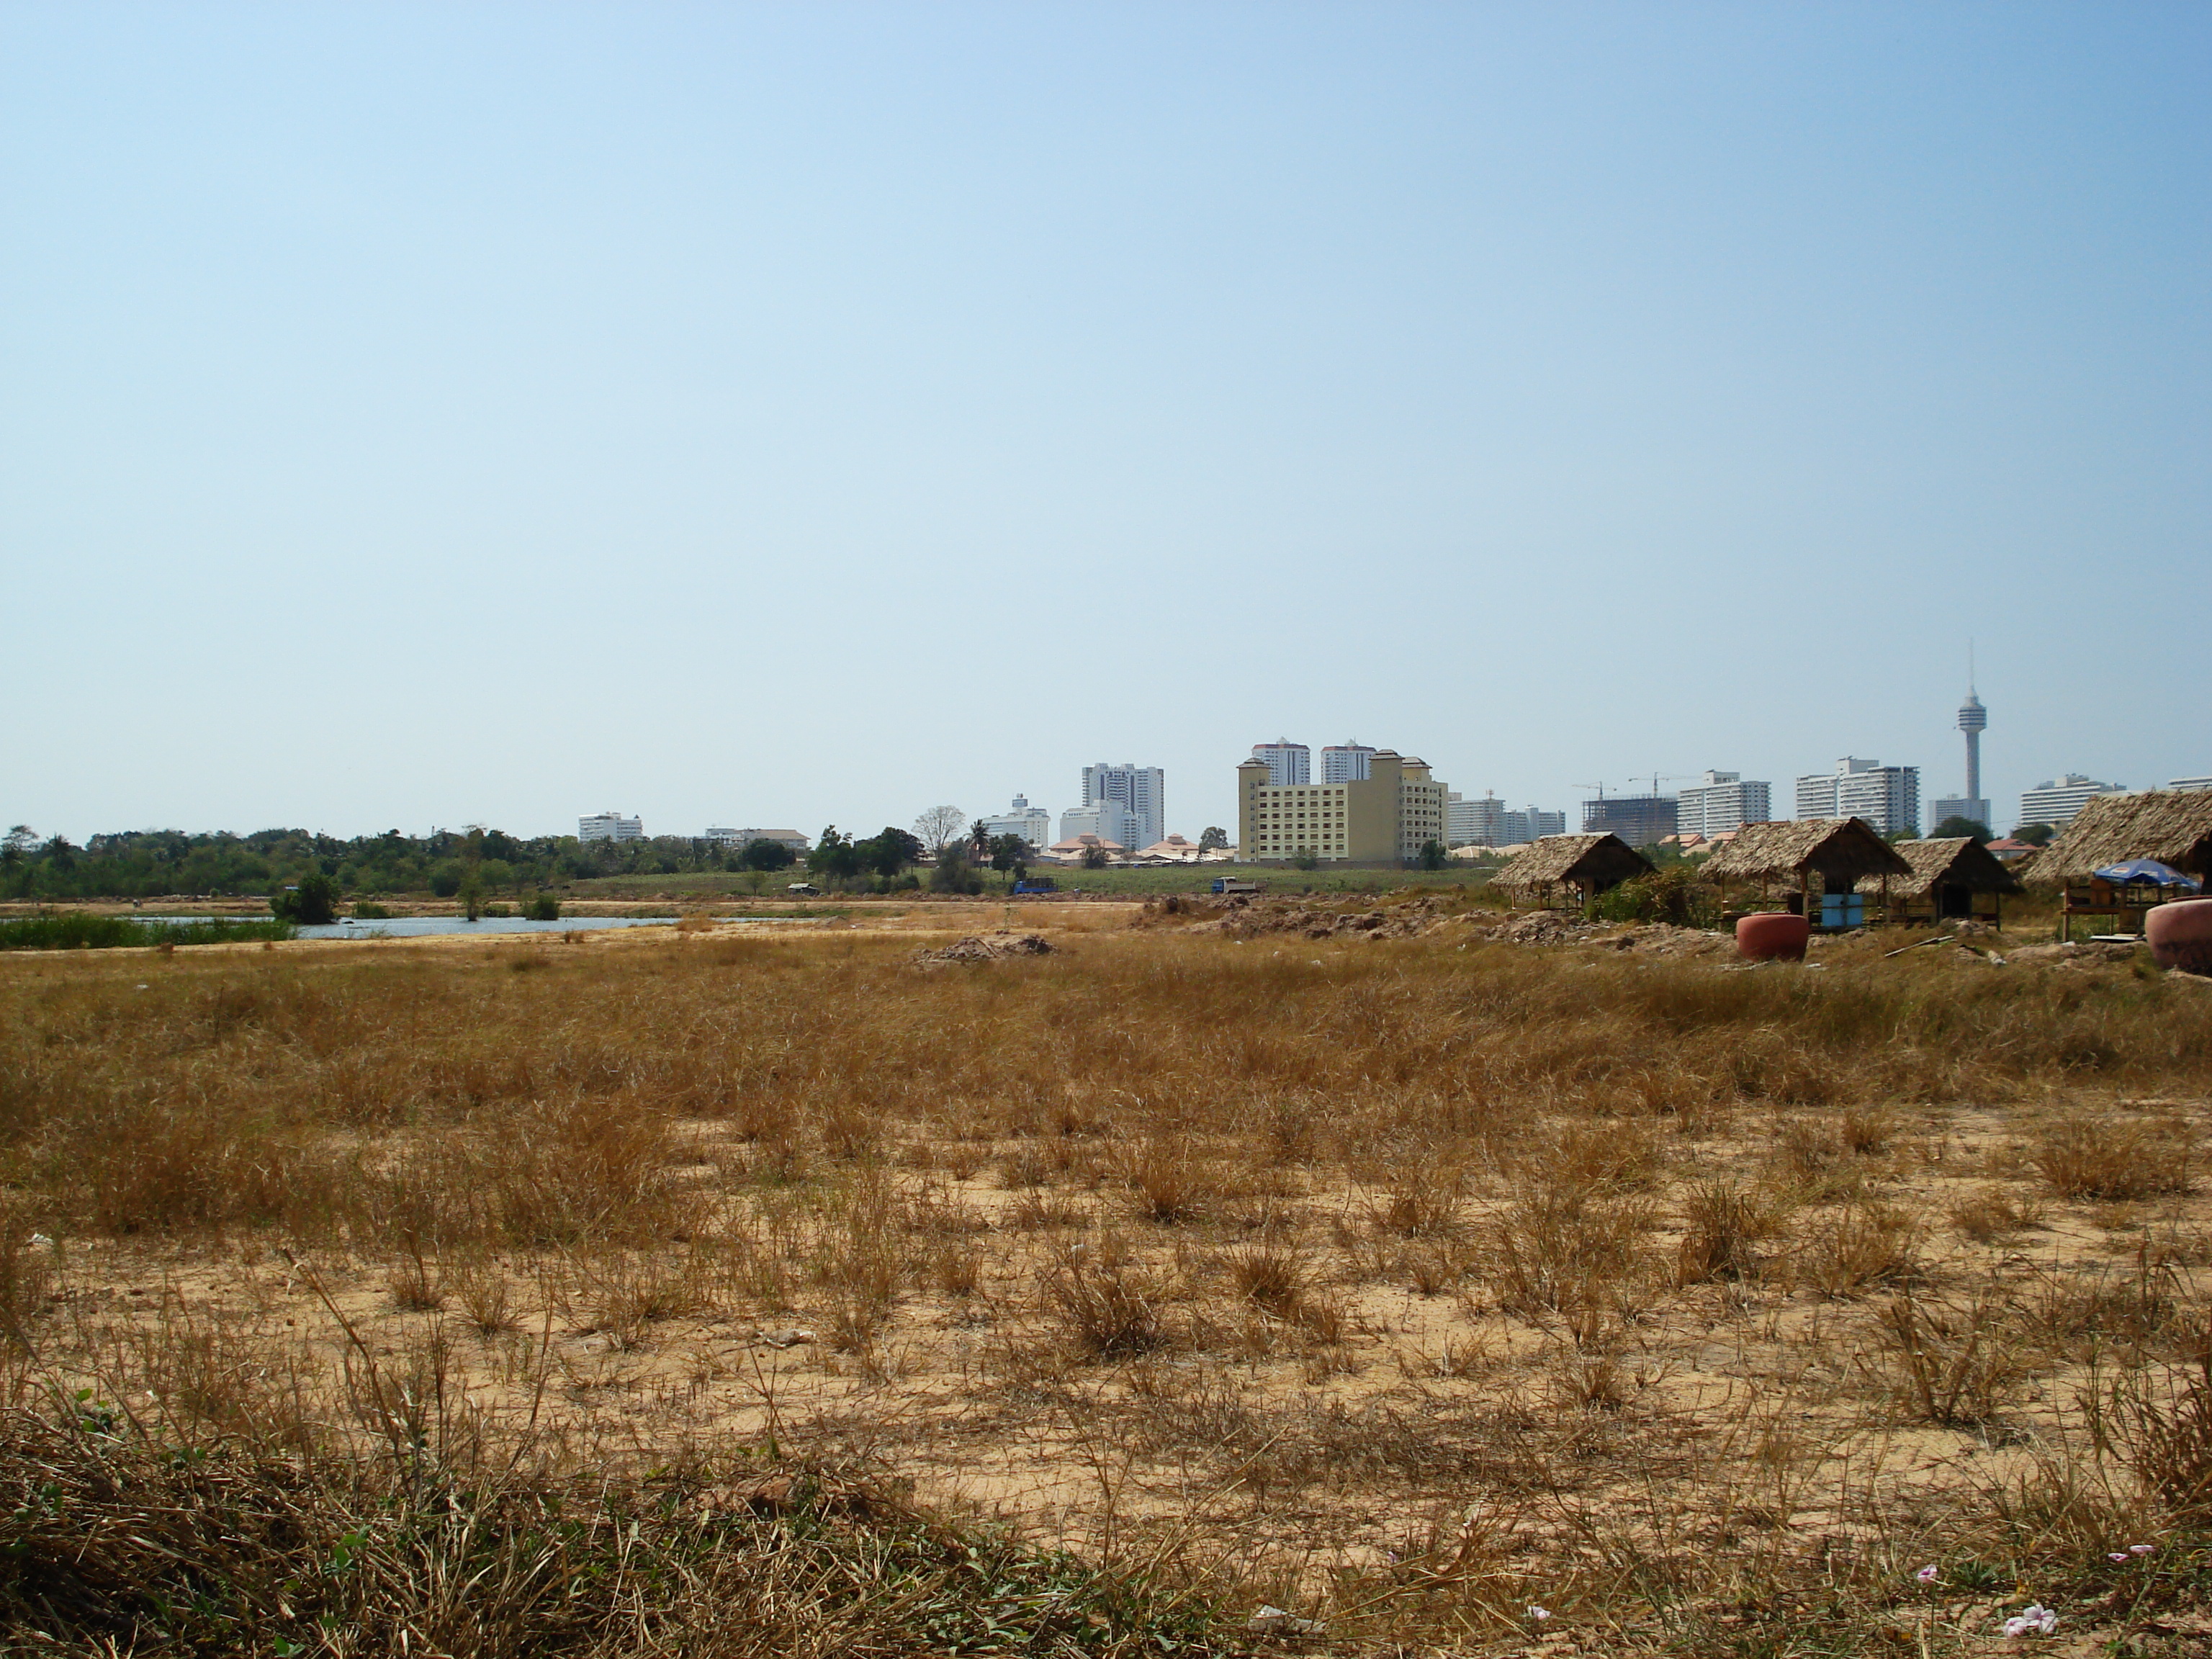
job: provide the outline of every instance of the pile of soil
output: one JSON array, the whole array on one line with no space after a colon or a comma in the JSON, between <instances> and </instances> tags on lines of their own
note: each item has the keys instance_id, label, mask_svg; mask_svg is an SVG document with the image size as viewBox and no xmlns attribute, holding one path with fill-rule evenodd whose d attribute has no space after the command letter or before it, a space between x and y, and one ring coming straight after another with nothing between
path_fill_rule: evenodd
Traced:
<instances>
[{"instance_id":1,"label":"pile of soil","mask_svg":"<svg viewBox=\"0 0 2212 1659\"><path fill-rule=\"evenodd\" d=\"M918 963L968 963L1053 954L1054 947L1041 935L1033 934L1000 935L986 938L969 935L939 949L918 951L914 957Z\"/></svg>"}]
</instances>

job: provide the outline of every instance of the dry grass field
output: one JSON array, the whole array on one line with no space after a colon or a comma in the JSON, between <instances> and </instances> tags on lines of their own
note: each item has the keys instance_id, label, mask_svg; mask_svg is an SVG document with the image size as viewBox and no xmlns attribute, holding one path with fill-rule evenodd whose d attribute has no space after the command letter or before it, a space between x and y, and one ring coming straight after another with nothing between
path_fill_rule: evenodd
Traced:
<instances>
[{"instance_id":1,"label":"dry grass field","mask_svg":"<svg viewBox=\"0 0 2212 1659\"><path fill-rule=\"evenodd\" d=\"M1982 1653L2031 1602L2058 1610L2051 1651L2210 1652L2212 1201L2203 1196L2212 989L2128 961L2013 965L1855 939L1802 969L1497 941L1462 917L1407 939L1192 933L1188 917L1037 910L1053 954L965 963L917 961L918 935L830 924L775 937L736 930L26 957L0 962L0 1316L9 1429L0 1582L21 1628L77 1621L40 1650L328 1652L1165 1652L1218 1644L1354 1652ZM1248 1634L1262 1603L1327 1624L1327 1633ZM173 1588L133 1601L133 1570Z\"/></svg>"}]
</instances>

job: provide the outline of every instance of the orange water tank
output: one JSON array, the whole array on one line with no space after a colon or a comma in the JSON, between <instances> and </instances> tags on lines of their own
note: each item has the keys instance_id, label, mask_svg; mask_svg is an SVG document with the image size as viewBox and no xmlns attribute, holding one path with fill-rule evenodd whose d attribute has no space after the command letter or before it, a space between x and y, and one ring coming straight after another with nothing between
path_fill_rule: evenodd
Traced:
<instances>
[{"instance_id":1,"label":"orange water tank","mask_svg":"<svg viewBox=\"0 0 2212 1659\"><path fill-rule=\"evenodd\" d=\"M1804 915L1784 913L1759 913L1741 917L1735 927L1738 953L1747 960L1802 960L1805 956L1811 927Z\"/></svg>"},{"instance_id":2,"label":"orange water tank","mask_svg":"<svg viewBox=\"0 0 2212 1659\"><path fill-rule=\"evenodd\" d=\"M2148 910L2146 920L2146 937L2159 967L2212 976L2212 897L2160 903Z\"/></svg>"}]
</instances>

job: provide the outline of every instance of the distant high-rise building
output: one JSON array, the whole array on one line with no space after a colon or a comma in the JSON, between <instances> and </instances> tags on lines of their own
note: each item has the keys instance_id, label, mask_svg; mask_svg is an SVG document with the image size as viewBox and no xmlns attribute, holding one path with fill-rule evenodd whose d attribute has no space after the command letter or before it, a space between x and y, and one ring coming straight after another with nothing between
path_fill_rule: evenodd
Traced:
<instances>
[{"instance_id":1,"label":"distant high-rise building","mask_svg":"<svg viewBox=\"0 0 2212 1659\"><path fill-rule=\"evenodd\" d=\"M2063 827L2094 795L2126 793L2124 785L2094 781L2080 774L2067 774L2056 780L2048 780L2021 794L2021 821L2022 824L2039 823Z\"/></svg>"},{"instance_id":2,"label":"distant high-rise building","mask_svg":"<svg viewBox=\"0 0 2212 1659\"><path fill-rule=\"evenodd\" d=\"M1448 843L1452 846L1506 846L1522 844L1547 836L1564 833L1566 819L1563 811L1547 811L1532 805L1524 809L1509 809L1502 800L1489 793L1480 799L1464 799L1455 793L1448 793L1445 806Z\"/></svg>"},{"instance_id":3,"label":"distant high-rise building","mask_svg":"<svg viewBox=\"0 0 2212 1659\"><path fill-rule=\"evenodd\" d=\"M1583 833L1612 833L1635 848L1654 844L1679 833L1679 803L1674 796L1656 795L1601 797L1582 803L1582 830Z\"/></svg>"},{"instance_id":4,"label":"distant high-rise building","mask_svg":"<svg viewBox=\"0 0 2212 1659\"><path fill-rule=\"evenodd\" d=\"M2184 777L2169 780L2166 787L2169 790L2183 792L2204 792L2212 791L2212 775L2206 776Z\"/></svg>"},{"instance_id":5,"label":"distant high-rise building","mask_svg":"<svg viewBox=\"0 0 2212 1659\"><path fill-rule=\"evenodd\" d=\"M1322 782L1331 785L1369 779L1373 758L1380 751L1352 739L1344 744L1326 746L1322 751Z\"/></svg>"},{"instance_id":6,"label":"distant high-rise building","mask_svg":"<svg viewBox=\"0 0 2212 1659\"><path fill-rule=\"evenodd\" d=\"M1742 780L1739 772L1707 770L1701 783L1683 788L1678 793L1677 833L1710 837L1738 830L1747 823L1767 821L1771 815L1771 786L1767 781Z\"/></svg>"},{"instance_id":7,"label":"distant high-rise building","mask_svg":"<svg viewBox=\"0 0 2212 1659\"><path fill-rule=\"evenodd\" d=\"M1495 846L1505 843L1502 832L1507 812L1504 804L1490 793L1479 799L1465 799L1456 792L1448 792L1445 807L1446 840L1449 846Z\"/></svg>"},{"instance_id":8,"label":"distant high-rise building","mask_svg":"<svg viewBox=\"0 0 2212 1659\"><path fill-rule=\"evenodd\" d=\"M1048 846L1052 823L1050 814L1043 808L1031 806L1022 794L1015 795L1006 813L987 816L981 820L985 834L994 839L1006 834L1015 835L1034 847Z\"/></svg>"},{"instance_id":9,"label":"distant high-rise building","mask_svg":"<svg viewBox=\"0 0 2212 1659\"><path fill-rule=\"evenodd\" d=\"M1506 811L1502 817L1500 845L1516 845L1565 833L1566 815L1564 811L1546 811L1532 805L1523 810Z\"/></svg>"},{"instance_id":10,"label":"distant high-rise building","mask_svg":"<svg viewBox=\"0 0 2212 1659\"><path fill-rule=\"evenodd\" d=\"M1304 744L1294 744L1285 738L1275 743L1255 744L1251 751L1252 758L1267 764L1270 769L1269 781L1275 786L1302 785L1310 781L1310 750Z\"/></svg>"},{"instance_id":11,"label":"distant high-rise building","mask_svg":"<svg viewBox=\"0 0 2212 1659\"><path fill-rule=\"evenodd\" d=\"M625 817L615 811L579 817L578 841L586 842L602 840L621 842L643 839L641 817Z\"/></svg>"},{"instance_id":12,"label":"distant high-rise building","mask_svg":"<svg viewBox=\"0 0 2212 1659\"><path fill-rule=\"evenodd\" d=\"M1133 821L1129 830L1141 839L1122 843L1133 848L1148 846L1164 838L1164 769L1126 763L1117 766L1100 763L1083 769L1083 805L1089 806L1110 799L1123 805Z\"/></svg>"},{"instance_id":13,"label":"distant high-rise building","mask_svg":"<svg viewBox=\"0 0 2212 1659\"><path fill-rule=\"evenodd\" d=\"M1113 843L1127 852L1152 844L1140 838L1142 831L1134 815L1120 800L1106 799L1066 810L1060 816L1060 841L1066 842L1088 834Z\"/></svg>"},{"instance_id":14,"label":"distant high-rise building","mask_svg":"<svg viewBox=\"0 0 2212 1659\"><path fill-rule=\"evenodd\" d=\"M1796 783L1796 817L1800 819L1856 817L1887 836L1902 831L1917 833L1919 822L1919 769L1908 766L1882 766L1878 761L1847 756L1838 760L1832 774L1800 775Z\"/></svg>"}]
</instances>

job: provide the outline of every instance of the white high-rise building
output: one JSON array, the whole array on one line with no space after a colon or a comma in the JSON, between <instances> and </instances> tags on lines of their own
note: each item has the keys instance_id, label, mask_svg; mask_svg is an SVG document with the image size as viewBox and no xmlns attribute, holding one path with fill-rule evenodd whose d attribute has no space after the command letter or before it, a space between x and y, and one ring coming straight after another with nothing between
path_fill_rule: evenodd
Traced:
<instances>
[{"instance_id":1,"label":"white high-rise building","mask_svg":"<svg viewBox=\"0 0 2212 1659\"><path fill-rule=\"evenodd\" d=\"M1061 842L1069 842L1090 834L1131 853L1153 842L1136 839L1142 832L1134 816L1119 800L1107 799L1062 811L1060 821Z\"/></svg>"},{"instance_id":2,"label":"white high-rise building","mask_svg":"<svg viewBox=\"0 0 2212 1659\"><path fill-rule=\"evenodd\" d=\"M1519 845L1545 837L1565 833L1566 815L1564 811L1548 811L1532 805L1523 810L1507 811L1503 815L1500 845Z\"/></svg>"},{"instance_id":3,"label":"white high-rise building","mask_svg":"<svg viewBox=\"0 0 2212 1659\"><path fill-rule=\"evenodd\" d=\"M1878 761L1846 756L1839 759L1832 774L1800 776L1796 784L1796 817L1800 819L1856 817L1886 836L1902 831L1917 833L1919 818L1918 769L1909 766L1881 766Z\"/></svg>"},{"instance_id":4,"label":"white high-rise building","mask_svg":"<svg viewBox=\"0 0 2212 1659\"><path fill-rule=\"evenodd\" d=\"M1019 836L1026 843L1041 848L1049 844L1052 823L1051 815L1044 808L1030 806L1024 795L1016 794L1007 812L985 817L981 821L985 834L994 839L1006 834Z\"/></svg>"},{"instance_id":5,"label":"white high-rise building","mask_svg":"<svg viewBox=\"0 0 2212 1659\"><path fill-rule=\"evenodd\" d=\"M2057 779L2047 781L2021 793L2021 824L2041 823L2061 828L2074 817L2094 795L2126 793L2124 786L2094 781L2081 775L2069 773Z\"/></svg>"},{"instance_id":6,"label":"white high-rise building","mask_svg":"<svg viewBox=\"0 0 2212 1659\"><path fill-rule=\"evenodd\" d=\"M1310 750L1306 744L1291 743L1286 738L1272 744L1255 744L1251 750L1252 758L1268 765L1270 772L1269 784L1278 787L1308 784L1310 781Z\"/></svg>"},{"instance_id":7,"label":"white high-rise building","mask_svg":"<svg viewBox=\"0 0 2212 1659\"><path fill-rule=\"evenodd\" d=\"M1702 783L1687 787L1678 792L1678 833L1710 837L1739 830L1747 823L1768 821L1771 814L1771 785L1764 781L1743 781L1738 772L1706 770Z\"/></svg>"},{"instance_id":8,"label":"white high-rise building","mask_svg":"<svg viewBox=\"0 0 2212 1659\"><path fill-rule=\"evenodd\" d=\"M583 817L579 819L578 841L585 842L601 841L626 842L643 838L641 819L635 817L626 817L614 811Z\"/></svg>"},{"instance_id":9,"label":"white high-rise building","mask_svg":"<svg viewBox=\"0 0 2212 1659\"><path fill-rule=\"evenodd\" d=\"M1083 805L1086 807L1107 801L1119 802L1130 815L1129 833L1139 838L1133 842L1118 836L1109 837L1133 848L1149 846L1164 838L1164 769L1125 763L1117 766L1101 763L1083 769ZM1063 814L1063 839L1066 839L1066 814Z\"/></svg>"},{"instance_id":10,"label":"white high-rise building","mask_svg":"<svg viewBox=\"0 0 2212 1659\"><path fill-rule=\"evenodd\" d=\"M2166 787L2169 790L2182 792L2212 792L2212 776L2177 777L2169 781Z\"/></svg>"},{"instance_id":11,"label":"white high-rise building","mask_svg":"<svg viewBox=\"0 0 2212 1659\"><path fill-rule=\"evenodd\" d=\"M1322 783L1334 784L1367 780L1370 775L1372 759L1379 751L1373 747L1361 744L1354 738L1344 744L1326 746L1322 751Z\"/></svg>"},{"instance_id":12,"label":"white high-rise building","mask_svg":"<svg viewBox=\"0 0 2212 1659\"><path fill-rule=\"evenodd\" d=\"M1496 846L1506 843L1502 831L1508 814L1504 804L1492 793L1474 799L1463 799L1457 792L1448 792L1445 806L1446 840L1449 846Z\"/></svg>"}]
</instances>

